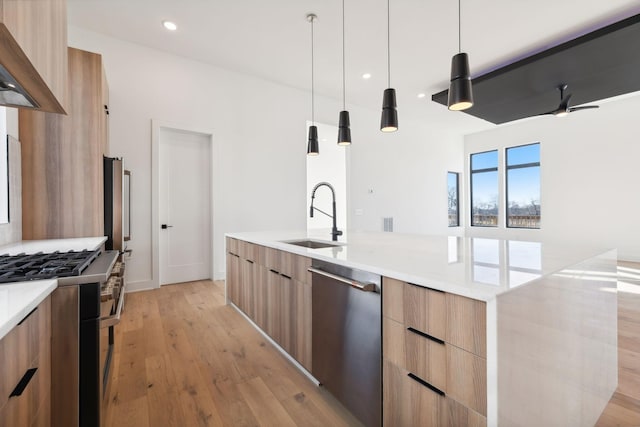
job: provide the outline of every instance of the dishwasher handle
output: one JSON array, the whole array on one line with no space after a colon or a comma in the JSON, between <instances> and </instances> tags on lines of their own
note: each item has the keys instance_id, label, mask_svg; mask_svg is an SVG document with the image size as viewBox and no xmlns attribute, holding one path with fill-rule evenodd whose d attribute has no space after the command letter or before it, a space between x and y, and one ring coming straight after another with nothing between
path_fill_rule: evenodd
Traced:
<instances>
[{"instance_id":1,"label":"dishwasher handle","mask_svg":"<svg viewBox=\"0 0 640 427\"><path fill-rule=\"evenodd\" d=\"M327 272L313 267L309 267L308 270L309 272L314 273L330 278L357 289L366 292L375 292L377 286L373 283L362 283Z\"/></svg>"}]
</instances>

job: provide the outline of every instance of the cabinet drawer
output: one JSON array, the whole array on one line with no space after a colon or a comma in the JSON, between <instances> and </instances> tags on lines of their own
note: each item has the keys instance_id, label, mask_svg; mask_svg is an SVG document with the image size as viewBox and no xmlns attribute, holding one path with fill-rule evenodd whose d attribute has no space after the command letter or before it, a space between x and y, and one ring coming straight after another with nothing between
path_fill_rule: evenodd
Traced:
<instances>
[{"instance_id":1,"label":"cabinet drawer","mask_svg":"<svg viewBox=\"0 0 640 427\"><path fill-rule=\"evenodd\" d=\"M307 270L311 265L311 259L309 258L284 251L280 251L280 273L304 283L311 283L311 273Z\"/></svg>"},{"instance_id":2,"label":"cabinet drawer","mask_svg":"<svg viewBox=\"0 0 640 427\"><path fill-rule=\"evenodd\" d=\"M383 367L383 427L405 426L438 427L486 427L486 417L468 408L447 395L440 395L423 384L420 378L411 378L406 370L385 359Z\"/></svg>"},{"instance_id":3,"label":"cabinet drawer","mask_svg":"<svg viewBox=\"0 0 640 427\"><path fill-rule=\"evenodd\" d=\"M440 427L447 426L444 422L446 418L445 404L446 398L414 380L408 376L409 372L385 359L383 367L383 426L387 427L402 426Z\"/></svg>"},{"instance_id":4,"label":"cabinet drawer","mask_svg":"<svg viewBox=\"0 0 640 427\"><path fill-rule=\"evenodd\" d=\"M446 336L445 341L470 352L480 356L486 359L486 303L468 298L452 294L446 294Z\"/></svg>"},{"instance_id":5,"label":"cabinet drawer","mask_svg":"<svg viewBox=\"0 0 640 427\"><path fill-rule=\"evenodd\" d=\"M403 324L408 327L412 327L441 340L445 341L446 331L446 293L439 291L385 277L383 283L383 315Z\"/></svg>"},{"instance_id":6,"label":"cabinet drawer","mask_svg":"<svg viewBox=\"0 0 640 427\"><path fill-rule=\"evenodd\" d=\"M233 253L231 254L239 255L238 250L238 240L230 237L226 237L226 249L228 253Z\"/></svg>"},{"instance_id":7,"label":"cabinet drawer","mask_svg":"<svg viewBox=\"0 0 640 427\"><path fill-rule=\"evenodd\" d=\"M265 250L265 255L264 264L268 269L277 271L279 273L281 269L281 262L280 251L277 249L266 247Z\"/></svg>"},{"instance_id":8,"label":"cabinet drawer","mask_svg":"<svg viewBox=\"0 0 640 427\"><path fill-rule=\"evenodd\" d=\"M437 342L424 336L417 330L409 330L403 325L391 319L383 317L383 355L392 362L425 380L443 392L447 392L447 374L446 351L444 342Z\"/></svg>"},{"instance_id":9,"label":"cabinet drawer","mask_svg":"<svg viewBox=\"0 0 640 427\"><path fill-rule=\"evenodd\" d=\"M30 426L39 419L45 418L45 413L39 414L41 410L45 412L49 411L50 404L48 403L50 386L50 357L42 356L35 364L37 369L19 395L10 397L2 409L0 409L0 426L15 427Z\"/></svg>"},{"instance_id":10,"label":"cabinet drawer","mask_svg":"<svg viewBox=\"0 0 640 427\"><path fill-rule=\"evenodd\" d=\"M447 395L467 407L485 416L487 411L487 390L486 359L451 345L446 345L446 352L447 376L446 380L447 388Z\"/></svg>"},{"instance_id":11,"label":"cabinet drawer","mask_svg":"<svg viewBox=\"0 0 640 427\"><path fill-rule=\"evenodd\" d=\"M238 255L242 258L251 261L256 261L257 249L257 245L244 241L239 240L238 243Z\"/></svg>"},{"instance_id":12,"label":"cabinet drawer","mask_svg":"<svg viewBox=\"0 0 640 427\"><path fill-rule=\"evenodd\" d=\"M446 326L446 305L445 301L446 293L406 283L404 287L404 298L405 326L415 328L443 341L445 340Z\"/></svg>"},{"instance_id":13,"label":"cabinet drawer","mask_svg":"<svg viewBox=\"0 0 640 427\"><path fill-rule=\"evenodd\" d=\"M28 369L32 368L39 353L39 344L41 332L46 334L50 327L50 298L47 298L0 341L0 379L0 408L6 403L10 394Z\"/></svg>"},{"instance_id":14,"label":"cabinet drawer","mask_svg":"<svg viewBox=\"0 0 640 427\"><path fill-rule=\"evenodd\" d=\"M0 342L0 398L0 426L12 426L32 425L37 419L46 418L50 407L51 361L51 311L50 298L47 298ZM30 377L28 374L29 370L35 370ZM15 392L20 395L11 396Z\"/></svg>"}]
</instances>

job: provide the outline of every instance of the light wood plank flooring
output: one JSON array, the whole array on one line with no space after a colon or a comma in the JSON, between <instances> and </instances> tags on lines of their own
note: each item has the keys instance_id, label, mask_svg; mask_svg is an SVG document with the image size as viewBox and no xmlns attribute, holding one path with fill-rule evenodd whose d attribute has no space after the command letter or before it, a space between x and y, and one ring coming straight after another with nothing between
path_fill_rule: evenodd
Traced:
<instances>
[{"instance_id":1,"label":"light wood plank flooring","mask_svg":"<svg viewBox=\"0 0 640 427\"><path fill-rule=\"evenodd\" d=\"M106 423L106 427L187 426L354 426L360 425L335 399L304 376L269 343L233 308L224 304L224 282L201 281L163 287L157 290L128 294L121 323L117 330Z\"/></svg>"},{"instance_id":2,"label":"light wood plank flooring","mask_svg":"<svg viewBox=\"0 0 640 427\"><path fill-rule=\"evenodd\" d=\"M156 290L127 295L126 309L117 332L106 427L185 426L338 426L358 425L357 421L332 397L309 381L231 307L224 303L224 282L201 281L169 286ZM640 264L620 263L621 280L619 294L619 387L598 422L596 427L640 427Z\"/></svg>"}]
</instances>

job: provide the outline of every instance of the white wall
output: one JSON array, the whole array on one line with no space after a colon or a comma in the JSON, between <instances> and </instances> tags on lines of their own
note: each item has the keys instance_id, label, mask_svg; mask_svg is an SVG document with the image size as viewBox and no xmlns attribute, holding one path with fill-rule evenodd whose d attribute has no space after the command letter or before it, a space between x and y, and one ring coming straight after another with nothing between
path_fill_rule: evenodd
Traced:
<instances>
[{"instance_id":1,"label":"white wall","mask_svg":"<svg viewBox=\"0 0 640 427\"><path fill-rule=\"evenodd\" d=\"M464 213L467 235L516 239L573 242L577 245L588 245L607 248L617 248L619 259L640 261L640 196L637 189L640 178L640 145L634 125L640 105L640 98L636 96L603 103L600 109L571 114L563 118L548 116L525 120L484 132L467 136L465 140L466 170L470 153L534 142L541 142L541 229L537 230L473 227L468 226L469 210L468 203L464 203ZM501 199L501 211L504 211L504 198ZM469 201L469 194L465 191L465 200ZM468 173L463 179L468 183Z\"/></svg>"},{"instance_id":2,"label":"white wall","mask_svg":"<svg viewBox=\"0 0 640 427\"><path fill-rule=\"evenodd\" d=\"M151 214L151 119L180 126L214 130L214 150L219 154L218 170L213 171L214 199L214 270L216 278L223 276L225 265L223 236L225 232L286 229L305 229L308 212L305 177L306 153L306 122L310 117L310 97L309 93L76 28L69 27L69 46L102 54L110 89L110 155L124 157L128 169L132 170L132 239L128 246L134 251L127 270L132 290L152 287L152 245ZM380 111L348 106L351 115L353 142L348 158L349 222L353 228L361 230L381 230L383 216L394 216L395 231L440 234L462 231L447 228L446 187L446 171L462 169L463 137L432 129L436 124L404 121L397 133L389 135L379 132ZM316 121L324 123L336 123L340 108L339 101L316 96ZM363 215L354 216L355 209L363 209Z\"/></svg>"},{"instance_id":3,"label":"white wall","mask_svg":"<svg viewBox=\"0 0 640 427\"><path fill-rule=\"evenodd\" d=\"M350 202L351 228L358 230L373 230L382 231L384 217L394 217L394 231L403 233L463 235L463 227L448 228L447 203L447 171L463 172L463 137L453 129L447 130L425 118L423 122L404 120L399 109L400 128L397 132L386 134L379 131L380 112L376 111L374 121L367 126L355 127L360 123L370 119L357 113L351 115L353 143L350 148ZM363 209L363 216L354 215L357 209Z\"/></svg>"}]
</instances>

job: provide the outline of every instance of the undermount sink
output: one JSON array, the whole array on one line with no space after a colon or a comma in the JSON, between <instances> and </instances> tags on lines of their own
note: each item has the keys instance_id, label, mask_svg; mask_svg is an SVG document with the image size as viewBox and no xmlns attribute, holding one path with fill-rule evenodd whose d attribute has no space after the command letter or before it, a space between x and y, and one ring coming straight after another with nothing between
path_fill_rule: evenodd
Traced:
<instances>
[{"instance_id":1,"label":"undermount sink","mask_svg":"<svg viewBox=\"0 0 640 427\"><path fill-rule=\"evenodd\" d=\"M298 240L282 241L282 243L285 243L312 249L328 248L341 246L342 245L325 242L306 239Z\"/></svg>"}]
</instances>

